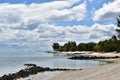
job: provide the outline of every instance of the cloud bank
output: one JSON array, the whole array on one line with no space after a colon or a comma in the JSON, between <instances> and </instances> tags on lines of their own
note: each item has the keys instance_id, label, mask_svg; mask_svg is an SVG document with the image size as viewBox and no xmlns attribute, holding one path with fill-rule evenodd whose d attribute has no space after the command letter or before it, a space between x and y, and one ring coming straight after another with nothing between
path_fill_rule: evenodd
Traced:
<instances>
[{"instance_id":1,"label":"cloud bank","mask_svg":"<svg viewBox=\"0 0 120 80\"><path fill-rule=\"evenodd\" d=\"M81 3L80 4L80 0L58 0L56 1L55 1L43 3L38 4L34 3L27 5L29 4L10 4L8 3L0 4L0 44L7 45L27 46L46 46L50 45L54 42L59 42L63 43L69 41L75 40L81 42L87 42L92 41L97 42L97 41L106 39L110 37L115 34L115 25L111 24L105 25L101 25L97 23L96 23L91 26L76 25L70 26L58 26L53 23L56 21L80 21L84 19L87 11L85 2ZM97 11L96 10L95 20L102 19L102 16L104 15L97 15L98 13L102 11L104 7L103 8ZM105 13L106 15L108 11L104 11ZM108 5L111 4L113 3L109 3ZM107 4L105 5L106 7L107 5Z\"/></svg>"}]
</instances>

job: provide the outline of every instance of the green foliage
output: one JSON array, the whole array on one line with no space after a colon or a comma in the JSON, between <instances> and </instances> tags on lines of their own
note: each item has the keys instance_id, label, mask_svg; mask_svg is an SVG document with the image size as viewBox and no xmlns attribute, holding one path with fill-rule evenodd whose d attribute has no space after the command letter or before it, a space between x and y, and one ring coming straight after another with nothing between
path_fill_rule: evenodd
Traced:
<instances>
[{"instance_id":1,"label":"green foliage","mask_svg":"<svg viewBox=\"0 0 120 80\"><path fill-rule=\"evenodd\" d=\"M101 52L99 51L103 51L103 47L97 44L94 46L94 51Z\"/></svg>"},{"instance_id":2,"label":"green foliage","mask_svg":"<svg viewBox=\"0 0 120 80\"><path fill-rule=\"evenodd\" d=\"M99 51L108 52L116 51L117 49L120 45L119 39L118 41L116 36L111 37L113 38L107 40L101 41L97 44L96 45L94 48L95 51Z\"/></svg>"},{"instance_id":3,"label":"green foliage","mask_svg":"<svg viewBox=\"0 0 120 80\"><path fill-rule=\"evenodd\" d=\"M120 40L120 15L117 19L117 23L118 29L115 30L118 32L118 37Z\"/></svg>"},{"instance_id":4,"label":"green foliage","mask_svg":"<svg viewBox=\"0 0 120 80\"><path fill-rule=\"evenodd\" d=\"M58 50L60 46L59 43L53 43L53 45L52 46L55 51L59 51Z\"/></svg>"},{"instance_id":5,"label":"green foliage","mask_svg":"<svg viewBox=\"0 0 120 80\"><path fill-rule=\"evenodd\" d=\"M79 51L93 51L94 49L95 43L89 42L91 43L81 43L77 45L79 46L77 46Z\"/></svg>"},{"instance_id":6,"label":"green foliage","mask_svg":"<svg viewBox=\"0 0 120 80\"><path fill-rule=\"evenodd\" d=\"M116 51L119 53L120 51L120 47L118 47Z\"/></svg>"},{"instance_id":7,"label":"green foliage","mask_svg":"<svg viewBox=\"0 0 120 80\"><path fill-rule=\"evenodd\" d=\"M120 52L120 40L118 40L116 36L113 36L113 37L107 40L101 41L97 43L89 42L91 43L81 43L77 45L75 41L71 41L67 43L66 43L62 46L59 45L59 43L54 43L53 45L53 49L56 51L91 51L106 52L112 52L113 51Z\"/></svg>"},{"instance_id":8,"label":"green foliage","mask_svg":"<svg viewBox=\"0 0 120 80\"><path fill-rule=\"evenodd\" d=\"M69 42L64 44L63 49L63 51L76 51L77 50L77 46L75 41L71 41Z\"/></svg>"}]
</instances>

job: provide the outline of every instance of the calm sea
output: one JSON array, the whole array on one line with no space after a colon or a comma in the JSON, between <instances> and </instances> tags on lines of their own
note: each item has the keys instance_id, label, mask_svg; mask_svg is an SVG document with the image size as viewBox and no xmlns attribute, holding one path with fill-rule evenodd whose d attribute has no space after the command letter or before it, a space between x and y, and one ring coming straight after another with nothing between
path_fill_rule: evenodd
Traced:
<instances>
[{"instance_id":1,"label":"calm sea","mask_svg":"<svg viewBox=\"0 0 120 80\"><path fill-rule=\"evenodd\" d=\"M98 66L102 64L105 64L105 62L94 61L90 60L72 60L66 59L70 56L59 54L56 55L56 54L41 52L32 52L28 51L30 52L0 52L0 76L2 76L4 74L13 73L18 71L23 68L25 67L23 65L26 63L31 63L36 64L43 67L58 68L65 68L76 69L90 67L94 66Z\"/></svg>"}]
</instances>

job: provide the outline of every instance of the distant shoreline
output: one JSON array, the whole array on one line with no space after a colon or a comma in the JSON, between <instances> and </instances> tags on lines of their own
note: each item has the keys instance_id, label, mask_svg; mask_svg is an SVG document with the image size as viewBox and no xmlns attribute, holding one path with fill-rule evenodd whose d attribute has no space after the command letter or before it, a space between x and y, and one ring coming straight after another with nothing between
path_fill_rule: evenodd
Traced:
<instances>
[{"instance_id":1,"label":"distant shoreline","mask_svg":"<svg viewBox=\"0 0 120 80\"><path fill-rule=\"evenodd\" d=\"M67 52L59 52L62 54L71 55L75 54L79 54L85 56L83 55L94 56L98 56L111 57L119 56L120 58L120 53L112 52L99 52L87 51L69 51Z\"/></svg>"}]
</instances>

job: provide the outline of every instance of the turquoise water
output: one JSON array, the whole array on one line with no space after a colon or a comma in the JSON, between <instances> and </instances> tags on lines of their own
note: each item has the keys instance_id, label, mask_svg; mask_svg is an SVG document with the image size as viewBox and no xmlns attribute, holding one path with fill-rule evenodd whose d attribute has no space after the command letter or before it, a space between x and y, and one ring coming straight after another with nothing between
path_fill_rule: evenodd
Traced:
<instances>
[{"instance_id":1,"label":"turquoise water","mask_svg":"<svg viewBox=\"0 0 120 80\"><path fill-rule=\"evenodd\" d=\"M6 73L6 74L15 72L23 68L24 68L23 64L28 63L33 63L43 67L58 68L65 68L76 69L90 67L94 66L98 66L102 64L104 64L104 62L95 61L89 60L74 60L66 59L70 56L64 55L58 54L58 55L50 53L40 52L8 52L4 53L6 52L1 52L0 55L0 76Z\"/></svg>"}]
</instances>

